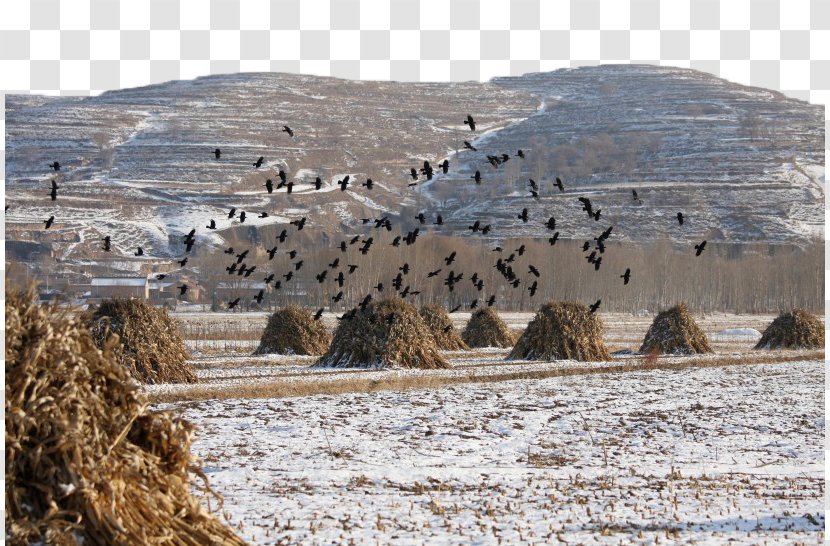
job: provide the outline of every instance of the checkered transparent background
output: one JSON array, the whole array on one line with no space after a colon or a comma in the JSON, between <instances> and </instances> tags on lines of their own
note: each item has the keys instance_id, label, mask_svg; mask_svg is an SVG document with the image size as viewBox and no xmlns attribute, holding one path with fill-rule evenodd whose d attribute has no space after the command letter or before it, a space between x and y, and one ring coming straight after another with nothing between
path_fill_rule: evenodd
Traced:
<instances>
[{"instance_id":1,"label":"checkered transparent background","mask_svg":"<svg viewBox=\"0 0 830 546\"><path fill-rule=\"evenodd\" d=\"M496 76L603 63L645 63L688 67L703 70L736 82L778 89L790 96L826 105L830 96L830 0L428 0L359 1L355 0L112 0L33 0L4 2L0 8L0 93L25 93L79 95L211 74L245 71L282 71L365 79L387 79L412 81L483 80Z\"/></svg>"}]
</instances>

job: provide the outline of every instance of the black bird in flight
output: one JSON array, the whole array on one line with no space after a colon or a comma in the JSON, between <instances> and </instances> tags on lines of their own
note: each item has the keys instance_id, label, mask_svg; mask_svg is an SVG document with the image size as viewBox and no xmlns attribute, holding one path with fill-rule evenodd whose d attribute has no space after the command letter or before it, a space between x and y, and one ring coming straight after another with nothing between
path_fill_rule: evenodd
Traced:
<instances>
[{"instance_id":1,"label":"black bird in flight","mask_svg":"<svg viewBox=\"0 0 830 546\"><path fill-rule=\"evenodd\" d=\"M325 308L319 308L315 314L314 314L313 318L315 321L319 321L322 317L324 309Z\"/></svg>"},{"instance_id":2,"label":"black bird in flight","mask_svg":"<svg viewBox=\"0 0 830 546\"><path fill-rule=\"evenodd\" d=\"M190 252L195 242L195 239L188 239L185 243L185 248L186 252Z\"/></svg>"},{"instance_id":3,"label":"black bird in flight","mask_svg":"<svg viewBox=\"0 0 830 546\"><path fill-rule=\"evenodd\" d=\"M410 169L410 175L414 181L418 179L418 173L417 171L414 167Z\"/></svg>"},{"instance_id":4,"label":"black bird in flight","mask_svg":"<svg viewBox=\"0 0 830 546\"><path fill-rule=\"evenodd\" d=\"M299 220L294 220L289 223L297 227L298 231L303 229L306 223L307 219L306 217L303 217Z\"/></svg>"},{"instance_id":5,"label":"black bird in flight","mask_svg":"<svg viewBox=\"0 0 830 546\"><path fill-rule=\"evenodd\" d=\"M110 236L105 236L103 239L104 243L103 250L107 252L111 252L111 240Z\"/></svg>"},{"instance_id":6,"label":"black bird in flight","mask_svg":"<svg viewBox=\"0 0 830 546\"><path fill-rule=\"evenodd\" d=\"M474 175L469 178L473 178L475 180L476 184L480 184L482 179L481 174L479 170L476 170Z\"/></svg>"},{"instance_id":7,"label":"black bird in flight","mask_svg":"<svg viewBox=\"0 0 830 546\"><path fill-rule=\"evenodd\" d=\"M441 169L443 174L447 174L448 172L449 166L449 162L446 158L438 165Z\"/></svg>"},{"instance_id":8,"label":"black bird in flight","mask_svg":"<svg viewBox=\"0 0 830 546\"><path fill-rule=\"evenodd\" d=\"M601 209L597 209L592 215L595 221L599 221L601 214Z\"/></svg>"},{"instance_id":9,"label":"black bird in flight","mask_svg":"<svg viewBox=\"0 0 830 546\"><path fill-rule=\"evenodd\" d=\"M684 223L684 216L682 212L678 212L676 216L680 226L682 226Z\"/></svg>"},{"instance_id":10,"label":"black bird in flight","mask_svg":"<svg viewBox=\"0 0 830 546\"><path fill-rule=\"evenodd\" d=\"M461 304L460 304L455 307L449 310L449 313L453 313L458 311L461 307Z\"/></svg>"},{"instance_id":11,"label":"black bird in flight","mask_svg":"<svg viewBox=\"0 0 830 546\"><path fill-rule=\"evenodd\" d=\"M157 280L163 280L168 275L164 274L157 274L156 277Z\"/></svg>"},{"instance_id":12,"label":"black bird in flight","mask_svg":"<svg viewBox=\"0 0 830 546\"><path fill-rule=\"evenodd\" d=\"M384 288L384 287L383 283L377 283L379 284L373 287L374 288L379 292L382 292Z\"/></svg>"},{"instance_id":13,"label":"black bird in flight","mask_svg":"<svg viewBox=\"0 0 830 546\"><path fill-rule=\"evenodd\" d=\"M295 271L297 271L301 269L304 263L304 260L300 260L294 264L295 268Z\"/></svg>"},{"instance_id":14,"label":"black bird in flight","mask_svg":"<svg viewBox=\"0 0 830 546\"><path fill-rule=\"evenodd\" d=\"M287 237L287 230L282 230L278 237L276 238L281 242L279 243L284 243Z\"/></svg>"},{"instance_id":15,"label":"black bird in flight","mask_svg":"<svg viewBox=\"0 0 830 546\"><path fill-rule=\"evenodd\" d=\"M432 166L430 165L429 161L425 160L423 163L423 167L420 170L421 173L426 175L427 179L427 180L431 180L434 171Z\"/></svg>"},{"instance_id":16,"label":"black bird in flight","mask_svg":"<svg viewBox=\"0 0 830 546\"><path fill-rule=\"evenodd\" d=\"M236 208L231 208L228 214L228 218L230 219L234 217L236 212Z\"/></svg>"},{"instance_id":17,"label":"black bird in flight","mask_svg":"<svg viewBox=\"0 0 830 546\"><path fill-rule=\"evenodd\" d=\"M465 148L470 150L473 151L477 151L477 148L475 147L469 142L465 140L463 143Z\"/></svg>"},{"instance_id":18,"label":"black bird in flight","mask_svg":"<svg viewBox=\"0 0 830 546\"><path fill-rule=\"evenodd\" d=\"M595 240L600 241L607 240L610 236L613 229L613 226L609 226L607 229L602 232L602 234Z\"/></svg>"},{"instance_id":19,"label":"black bird in flight","mask_svg":"<svg viewBox=\"0 0 830 546\"><path fill-rule=\"evenodd\" d=\"M593 216L593 210L591 202L589 198L583 197L578 197L577 199L581 202L583 206L582 210L587 212L589 216Z\"/></svg>"},{"instance_id":20,"label":"black bird in flight","mask_svg":"<svg viewBox=\"0 0 830 546\"><path fill-rule=\"evenodd\" d=\"M315 190L320 190L322 186L322 180L318 175L315 180Z\"/></svg>"},{"instance_id":21,"label":"black bird in flight","mask_svg":"<svg viewBox=\"0 0 830 546\"><path fill-rule=\"evenodd\" d=\"M352 264L348 264L348 272L349 274L353 274L358 267L358 265Z\"/></svg>"},{"instance_id":22,"label":"black bird in flight","mask_svg":"<svg viewBox=\"0 0 830 546\"><path fill-rule=\"evenodd\" d=\"M334 278L335 282L337 282L339 287L342 288L344 284L345 280L345 277L342 271L339 271L337 277Z\"/></svg>"},{"instance_id":23,"label":"black bird in flight","mask_svg":"<svg viewBox=\"0 0 830 546\"><path fill-rule=\"evenodd\" d=\"M264 290L261 289L256 296L254 296L253 300L254 300L258 303L256 304L261 304L264 297Z\"/></svg>"},{"instance_id":24,"label":"black bird in flight","mask_svg":"<svg viewBox=\"0 0 830 546\"><path fill-rule=\"evenodd\" d=\"M285 125L284 125L281 131L284 132L288 133L289 136L293 138L294 134L293 130L289 127Z\"/></svg>"},{"instance_id":25,"label":"black bird in flight","mask_svg":"<svg viewBox=\"0 0 830 546\"><path fill-rule=\"evenodd\" d=\"M533 178L529 179L529 184L533 190L538 190L539 189L538 184Z\"/></svg>"},{"instance_id":26,"label":"black bird in flight","mask_svg":"<svg viewBox=\"0 0 830 546\"><path fill-rule=\"evenodd\" d=\"M546 223L546 225L547 229L556 231L555 230L556 228L556 224L555 217L551 216Z\"/></svg>"},{"instance_id":27,"label":"black bird in flight","mask_svg":"<svg viewBox=\"0 0 830 546\"><path fill-rule=\"evenodd\" d=\"M600 267L602 261L602 257L601 256L597 258L596 258L594 262L594 266L596 272L597 271L601 268Z\"/></svg>"},{"instance_id":28,"label":"black bird in flight","mask_svg":"<svg viewBox=\"0 0 830 546\"><path fill-rule=\"evenodd\" d=\"M233 247L229 247L229 248L223 251L223 253L228 254L234 254L235 251L234 251Z\"/></svg>"},{"instance_id":29,"label":"black bird in flight","mask_svg":"<svg viewBox=\"0 0 830 546\"><path fill-rule=\"evenodd\" d=\"M283 277L286 281L286 282L290 281L293 276L293 271L289 271L288 273L283 275Z\"/></svg>"},{"instance_id":30,"label":"black bird in flight","mask_svg":"<svg viewBox=\"0 0 830 546\"><path fill-rule=\"evenodd\" d=\"M179 263L180 267L184 267L187 263L189 258L185 257L183 259L178 261L177 263Z\"/></svg>"},{"instance_id":31,"label":"black bird in flight","mask_svg":"<svg viewBox=\"0 0 830 546\"><path fill-rule=\"evenodd\" d=\"M214 153L215 159L220 159L221 155L221 150L218 148L216 148L213 153Z\"/></svg>"},{"instance_id":32,"label":"black bird in flight","mask_svg":"<svg viewBox=\"0 0 830 546\"><path fill-rule=\"evenodd\" d=\"M553 236L548 239L548 241L551 246L555 245L558 240L559 236L559 231L555 232Z\"/></svg>"},{"instance_id":33,"label":"black bird in flight","mask_svg":"<svg viewBox=\"0 0 830 546\"><path fill-rule=\"evenodd\" d=\"M48 166L53 169L55 172L60 171L60 164L58 161L54 161L53 163Z\"/></svg>"},{"instance_id":34,"label":"black bird in flight","mask_svg":"<svg viewBox=\"0 0 830 546\"><path fill-rule=\"evenodd\" d=\"M694 247L696 251L696 256L700 256L704 249L706 245L706 239L699 244L694 246Z\"/></svg>"},{"instance_id":35,"label":"black bird in flight","mask_svg":"<svg viewBox=\"0 0 830 546\"><path fill-rule=\"evenodd\" d=\"M347 175L344 179L338 181L339 186L340 184L340 189L341 191L345 191L349 183L349 178L351 178Z\"/></svg>"},{"instance_id":36,"label":"black bird in flight","mask_svg":"<svg viewBox=\"0 0 830 546\"><path fill-rule=\"evenodd\" d=\"M51 187L50 196L52 201L55 201L57 197L57 190L61 188L57 185L55 180L53 179L51 182Z\"/></svg>"},{"instance_id":37,"label":"black bird in flight","mask_svg":"<svg viewBox=\"0 0 830 546\"><path fill-rule=\"evenodd\" d=\"M538 201L540 198L539 193L536 191L531 189L530 191L532 198Z\"/></svg>"},{"instance_id":38,"label":"black bird in flight","mask_svg":"<svg viewBox=\"0 0 830 546\"><path fill-rule=\"evenodd\" d=\"M630 268L627 268L624 274L620 276L624 281L624 285L628 284L630 280L631 272Z\"/></svg>"},{"instance_id":39,"label":"black bird in flight","mask_svg":"<svg viewBox=\"0 0 830 546\"><path fill-rule=\"evenodd\" d=\"M595 303L590 306L590 311L593 315L597 311L601 303L601 299L598 299Z\"/></svg>"},{"instance_id":40,"label":"black bird in flight","mask_svg":"<svg viewBox=\"0 0 830 546\"><path fill-rule=\"evenodd\" d=\"M237 272L237 263L235 262L229 266L225 268L229 275L232 275ZM243 266L244 268L244 263Z\"/></svg>"},{"instance_id":41,"label":"black bird in flight","mask_svg":"<svg viewBox=\"0 0 830 546\"><path fill-rule=\"evenodd\" d=\"M558 177L556 177L555 181L556 179L555 186L561 191L559 192L564 192L564 186L562 180Z\"/></svg>"},{"instance_id":42,"label":"black bird in flight","mask_svg":"<svg viewBox=\"0 0 830 546\"><path fill-rule=\"evenodd\" d=\"M528 291L530 292L530 297L533 297L537 291L538 283L539 282L535 281L528 287Z\"/></svg>"},{"instance_id":43,"label":"black bird in flight","mask_svg":"<svg viewBox=\"0 0 830 546\"><path fill-rule=\"evenodd\" d=\"M237 264L241 263L247 256L250 250L246 250L241 253L237 254Z\"/></svg>"},{"instance_id":44,"label":"black bird in flight","mask_svg":"<svg viewBox=\"0 0 830 546\"><path fill-rule=\"evenodd\" d=\"M368 189L366 190L372 190L373 188L374 183L372 179L371 178L367 178L366 182L362 184L360 184Z\"/></svg>"},{"instance_id":45,"label":"black bird in flight","mask_svg":"<svg viewBox=\"0 0 830 546\"><path fill-rule=\"evenodd\" d=\"M45 229L49 229L52 225L55 219L54 215L52 216L51 216L46 220L44 221L45 227Z\"/></svg>"},{"instance_id":46,"label":"black bird in flight","mask_svg":"<svg viewBox=\"0 0 830 546\"><path fill-rule=\"evenodd\" d=\"M444 258L444 260L447 266L451 265L455 259L456 255L456 251L453 251L448 257Z\"/></svg>"},{"instance_id":47,"label":"black bird in flight","mask_svg":"<svg viewBox=\"0 0 830 546\"><path fill-rule=\"evenodd\" d=\"M264 186L269 194L273 193L273 183L271 179L267 179L265 184L264 185Z\"/></svg>"},{"instance_id":48,"label":"black bird in flight","mask_svg":"<svg viewBox=\"0 0 830 546\"><path fill-rule=\"evenodd\" d=\"M540 273L536 267L534 265L530 264L529 265L529 273L534 275L534 276L538 278L540 277Z\"/></svg>"},{"instance_id":49,"label":"black bird in flight","mask_svg":"<svg viewBox=\"0 0 830 546\"><path fill-rule=\"evenodd\" d=\"M517 217L523 221L523 223L527 223L528 221L528 209L524 208L520 214Z\"/></svg>"},{"instance_id":50,"label":"black bird in flight","mask_svg":"<svg viewBox=\"0 0 830 546\"><path fill-rule=\"evenodd\" d=\"M473 225L467 227L473 232L474 233L475 233L481 230L480 224L482 223L478 220L476 220L473 224Z\"/></svg>"},{"instance_id":51,"label":"black bird in flight","mask_svg":"<svg viewBox=\"0 0 830 546\"><path fill-rule=\"evenodd\" d=\"M426 220L426 218L423 212L421 212L414 218L418 220L421 225L425 224Z\"/></svg>"},{"instance_id":52,"label":"black bird in flight","mask_svg":"<svg viewBox=\"0 0 830 546\"><path fill-rule=\"evenodd\" d=\"M525 245L523 244L515 250L519 256L522 256L524 253L526 249Z\"/></svg>"},{"instance_id":53,"label":"black bird in flight","mask_svg":"<svg viewBox=\"0 0 830 546\"><path fill-rule=\"evenodd\" d=\"M214 219L210 219L210 224L205 227L208 229L216 229L216 224Z\"/></svg>"},{"instance_id":54,"label":"black bird in flight","mask_svg":"<svg viewBox=\"0 0 830 546\"><path fill-rule=\"evenodd\" d=\"M494 305L496 298L496 296L495 295L491 295L489 299L487 301L487 305L488 307L492 307Z\"/></svg>"},{"instance_id":55,"label":"black bird in flight","mask_svg":"<svg viewBox=\"0 0 830 546\"><path fill-rule=\"evenodd\" d=\"M400 246L401 240L402 237L399 235L394 238L391 244L391 246L398 247Z\"/></svg>"},{"instance_id":56,"label":"black bird in flight","mask_svg":"<svg viewBox=\"0 0 830 546\"><path fill-rule=\"evenodd\" d=\"M228 302L227 306L229 310L233 309L239 304L240 300L240 298L236 298L235 300Z\"/></svg>"},{"instance_id":57,"label":"black bird in flight","mask_svg":"<svg viewBox=\"0 0 830 546\"><path fill-rule=\"evenodd\" d=\"M430 278L437 276L442 270L441 268L437 269L437 270L429 272L428 273L427 277Z\"/></svg>"},{"instance_id":58,"label":"black bird in flight","mask_svg":"<svg viewBox=\"0 0 830 546\"><path fill-rule=\"evenodd\" d=\"M189 287L185 284L182 285L177 287L179 290L180 291L179 296L184 296L188 288Z\"/></svg>"},{"instance_id":59,"label":"black bird in flight","mask_svg":"<svg viewBox=\"0 0 830 546\"><path fill-rule=\"evenodd\" d=\"M289 257L292 261L298 255L298 251L296 250L292 250L288 252Z\"/></svg>"},{"instance_id":60,"label":"black bird in flight","mask_svg":"<svg viewBox=\"0 0 830 546\"><path fill-rule=\"evenodd\" d=\"M137 251L133 254L136 256L142 256L145 254L141 246L137 247Z\"/></svg>"},{"instance_id":61,"label":"black bird in flight","mask_svg":"<svg viewBox=\"0 0 830 546\"><path fill-rule=\"evenodd\" d=\"M243 211L239 214L239 217L240 223L244 223L244 222L246 218L246 213L247 212Z\"/></svg>"},{"instance_id":62,"label":"black bird in flight","mask_svg":"<svg viewBox=\"0 0 830 546\"><path fill-rule=\"evenodd\" d=\"M271 273L264 278L264 281L266 285L270 284L274 279L275 275L274 273Z\"/></svg>"},{"instance_id":63,"label":"black bird in flight","mask_svg":"<svg viewBox=\"0 0 830 546\"><path fill-rule=\"evenodd\" d=\"M468 125L471 131L475 131L475 122L472 116L468 114L464 122L465 125Z\"/></svg>"},{"instance_id":64,"label":"black bird in flight","mask_svg":"<svg viewBox=\"0 0 830 546\"><path fill-rule=\"evenodd\" d=\"M260 212L258 218L267 218L269 216L267 212Z\"/></svg>"},{"instance_id":65,"label":"black bird in flight","mask_svg":"<svg viewBox=\"0 0 830 546\"><path fill-rule=\"evenodd\" d=\"M258 159L253 165L257 169L261 167L264 161L264 156L260 156Z\"/></svg>"},{"instance_id":66,"label":"black bird in flight","mask_svg":"<svg viewBox=\"0 0 830 546\"><path fill-rule=\"evenodd\" d=\"M336 295L331 298L334 302L338 302L342 300L343 298L343 292L341 289Z\"/></svg>"},{"instance_id":67,"label":"black bird in flight","mask_svg":"<svg viewBox=\"0 0 830 546\"><path fill-rule=\"evenodd\" d=\"M315 278L317 279L318 283L322 283L325 281L328 271L329 270L324 270L320 273L316 274Z\"/></svg>"},{"instance_id":68,"label":"black bird in flight","mask_svg":"<svg viewBox=\"0 0 830 546\"><path fill-rule=\"evenodd\" d=\"M339 258L335 258L333 262L329 264L328 265L329 268L333 269L337 269L339 266Z\"/></svg>"}]
</instances>

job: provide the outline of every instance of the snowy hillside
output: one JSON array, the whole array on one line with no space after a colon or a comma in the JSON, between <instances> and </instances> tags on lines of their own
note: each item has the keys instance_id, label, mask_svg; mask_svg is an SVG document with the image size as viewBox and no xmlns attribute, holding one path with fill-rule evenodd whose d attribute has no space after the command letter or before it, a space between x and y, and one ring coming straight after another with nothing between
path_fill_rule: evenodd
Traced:
<instances>
[{"instance_id":1,"label":"snowy hillside","mask_svg":"<svg viewBox=\"0 0 830 546\"><path fill-rule=\"evenodd\" d=\"M181 235L196 227L198 240L217 246L258 226L281 224L308 214L310 232L317 238L355 230L362 218L388 215L404 230L415 226L417 211L445 216L446 226L422 228L468 236L467 226L478 218L493 225L489 238L549 236L542 220L555 214L562 238L582 239L613 223L619 239L647 240L668 236L678 240L805 242L823 226L823 128L821 108L768 91L740 86L692 70L647 66L601 66L497 79L487 83L427 84L349 81L322 77L266 73L215 76L118 91L87 98L7 96L6 113L6 234L16 259L29 260L27 253L39 249L71 263L108 260L127 270L153 259L171 259L181 253ZM410 168L450 157L450 173L411 186ZM588 194L603 211L599 224L580 211L575 197ZM263 186L269 177L276 185L280 168L295 185L290 196L284 187L269 195ZM505 153L514 156L501 167L491 168L484 155ZM115 252L105 256L99 248L102 234L110 234ZM245 226L226 215L231 206L248 212ZM528 177L540 182L539 200L534 202L526 188ZM57 202L49 200L49 181L55 177L61 187ZM461 122L469 112L479 124L474 134ZM673 216L682 209L689 221L679 230ZM551 186L555 175L565 178L565 194ZM523 224L515 215L526 206L533 220ZM335 184L348 173L352 182L345 192ZM469 178L477 168L485 179L479 187ZM46 232L42 222L54 214L55 225ZM134 258L135 246L144 245L146 257ZM459 151L469 139L480 151ZM371 191L360 185L370 176L376 184ZM49 172L53 160L62 164L59 174ZM216 232L204 229L211 218L217 220ZM320 192L312 186L317 175L324 181ZM520 147L528 152L524 161L514 155ZM643 203L634 203L630 190L636 189ZM251 166L260 155L265 159L259 170ZM281 130L284 124L294 129L294 138Z\"/></svg>"}]
</instances>

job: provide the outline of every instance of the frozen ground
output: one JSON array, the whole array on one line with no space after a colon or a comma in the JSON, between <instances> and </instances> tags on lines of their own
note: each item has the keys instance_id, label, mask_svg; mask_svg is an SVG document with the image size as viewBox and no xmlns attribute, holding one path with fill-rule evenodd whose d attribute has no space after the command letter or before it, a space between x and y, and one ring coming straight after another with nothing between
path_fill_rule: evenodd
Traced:
<instances>
[{"instance_id":1,"label":"frozen ground","mask_svg":"<svg viewBox=\"0 0 830 546\"><path fill-rule=\"evenodd\" d=\"M823 539L824 460L823 363L819 360L758 365L645 371L452 386L436 389L270 399L233 399L176 404L198 426L193 450L202 458L212 485L226 497L223 511L244 536L258 544L647 544L662 543L819 544Z\"/></svg>"}]
</instances>

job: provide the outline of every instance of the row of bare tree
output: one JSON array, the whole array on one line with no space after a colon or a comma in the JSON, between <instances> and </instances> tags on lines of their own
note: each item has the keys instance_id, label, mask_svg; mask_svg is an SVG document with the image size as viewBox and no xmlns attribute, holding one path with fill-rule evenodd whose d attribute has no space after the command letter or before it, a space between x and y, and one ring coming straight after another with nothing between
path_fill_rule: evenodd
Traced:
<instances>
[{"instance_id":1,"label":"row of bare tree","mask_svg":"<svg viewBox=\"0 0 830 546\"><path fill-rule=\"evenodd\" d=\"M226 273L225 269L235 258L217 252L200 259L200 279L204 302L213 303L215 309L224 309L227 298L240 297L247 300L259 290L249 283L260 282L270 272L283 283L278 291L268 285L262 307L272 309L291 303L340 311L351 309L369 293L375 299L394 295L393 278L402 273L402 290L409 286L408 301L417 305L432 303L469 310L475 300L482 307L493 294L498 310L532 311L548 300L571 300L590 304L602 298L601 310L619 312L656 311L683 301L699 312L773 313L798 307L820 312L824 306L824 243L818 240L804 248L789 245L709 243L701 256L697 258L691 245L678 245L668 240L637 244L608 241L599 271L587 260L580 241L562 240L551 246L547 240L511 240L501 243L502 251L494 251L496 244L472 237L462 238L428 234L420 236L414 245L391 246L393 234L372 230L375 242L365 256L359 252L361 242L349 246L344 254L333 242L327 245L314 244L312 253L302 249L293 261L282 250L270 261L260 245L246 260L259 267L248 279ZM506 261L513 255L510 265L521 283L515 289L494 266L499 258ZM464 275L451 292L445 282L450 272ZM630 267L631 279L627 286L620 277ZM472 283L473 274L484 282L481 291ZM335 280L341 270L345 277L342 289ZM456 257L448 266L445 260L454 252ZM532 264L539 272L539 278L529 271ZM323 283L315 277L327 270ZM349 275L348 264L359 266ZM342 298L336 302L331 299L342 291ZM281 277L293 271L290 282ZM528 290L536 282L535 296ZM300 269L295 269L298 260L304 261ZM524 245L522 256L516 251ZM401 271L406 263L409 273ZM433 277L427 275L440 269Z\"/></svg>"}]
</instances>

